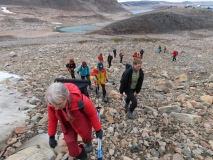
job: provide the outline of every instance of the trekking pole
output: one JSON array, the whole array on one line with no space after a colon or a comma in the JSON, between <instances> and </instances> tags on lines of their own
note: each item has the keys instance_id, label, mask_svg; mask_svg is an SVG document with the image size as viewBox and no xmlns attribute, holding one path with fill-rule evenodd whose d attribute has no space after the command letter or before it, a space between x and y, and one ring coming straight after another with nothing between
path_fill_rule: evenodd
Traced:
<instances>
[{"instance_id":1,"label":"trekking pole","mask_svg":"<svg viewBox=\"0 0 213 160\"><path fill-rule=\"evenodd\" d=\"M100 138L98 138L98 150L97 154L98 160L102 160L102 149L101 144L102 142ZM97 96L98 100L98 107L96 107L98 114L98 118L100 122L100 111L101 107L99 105L99 99Z\"/></svg>"},{"instance_id":2,"label":"trekking pole","mask_svg":"<svg viewBox=\"0 0 213 160\"><path fill-rule=\"evenodd\" d=\"M126 102L123 96L122 98L122 102L123 100L124 105L126 105Z\"/></svg>"}]
</instances>

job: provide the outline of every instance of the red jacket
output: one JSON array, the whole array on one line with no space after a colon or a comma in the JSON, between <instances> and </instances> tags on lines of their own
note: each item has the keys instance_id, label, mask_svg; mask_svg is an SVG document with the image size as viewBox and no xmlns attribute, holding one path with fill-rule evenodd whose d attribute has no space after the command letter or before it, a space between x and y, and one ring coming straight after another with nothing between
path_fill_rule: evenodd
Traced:
<instances>
[{"instance_id":1,"label":"red jacket","mask_svg":"<svg viewBox=\"0 0 213 160\"><path fill-rule=\"evenodd\" d=\"M71 104L70 112L72 117L74 118L73 122L68 122L68 117L66 113L67 111L68 113L68 103L66 106L66 112L63 110L56 110L52 107L48 106L48 135L51 136L55 135L58 121L61 123L61 127L64 134L66 134L69 126L65 124L70 123L73 128L82 138L86 138L87 136L88 130L91 130L91 127L87 127L92 125L95 130L95 131L99 131L101 129L101 125L99 119L98 121L97 111L92 102L88 97L82 94L81 93L77 86L71 83L64 83L70 92ZM77 102L82 101L82 97L85 105L83 109L83 113L80 112Z\"/></svg>"},{"instance_id":2,"label":"red jacket","mask_svg":"<svg viewBox=\"0 0 213 160\"><path fill-rule=\"evenodd\" d=\"M179 54L178 53L177 51L173 51L172 55L175 57Z\"/></svg>"},{"instance_id":3,"label":"red jacket","mask_svg":"<svg viewBox=\"0 0 213 160\"><path fill-rule=\"evenodd\" d=\"M98 58L99 61L102 62L103 62L103 56L99 55Z\"/></svg>"}]
</instances>

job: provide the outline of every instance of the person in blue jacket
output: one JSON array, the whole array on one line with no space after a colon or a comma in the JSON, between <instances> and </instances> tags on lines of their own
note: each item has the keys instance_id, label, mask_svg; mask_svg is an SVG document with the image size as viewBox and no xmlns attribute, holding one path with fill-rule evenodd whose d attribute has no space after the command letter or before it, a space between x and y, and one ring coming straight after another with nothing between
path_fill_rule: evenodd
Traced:
<instances>
[{"instance_id":1,"label":"person in blue jacket","mask_svg":"<svg viewBox=\"0 0 213 160\"><path fill-rule=\"evenodd\" d=\"M86 77L89 81L89 88L92 89L93 89L91 85L90 75L90 71L89 67L88 67L86 62L84 61L83 61L81 66L78 67L77 72L79 74L80 74L82 80L84 80Z\"/></svg>"}]
</instances>

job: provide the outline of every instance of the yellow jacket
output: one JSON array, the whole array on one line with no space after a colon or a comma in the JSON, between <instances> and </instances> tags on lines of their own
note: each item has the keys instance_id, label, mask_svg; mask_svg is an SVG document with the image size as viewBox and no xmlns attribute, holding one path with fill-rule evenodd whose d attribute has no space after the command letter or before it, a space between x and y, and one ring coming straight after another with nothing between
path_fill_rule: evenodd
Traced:
<instances>
[{"instance_id":1,"label":"yellow jacket","mask_svg":"<svg viewBox=\"0 0 213 160\"><path fill-rule=\"evenodd\" d=\"M96 65L91 72L90 75L90 79L93 80L94 80L95 85L105 84L108 79L108 75L105 68L101 71L98 70Z\"/></svg>"}]
</instances>

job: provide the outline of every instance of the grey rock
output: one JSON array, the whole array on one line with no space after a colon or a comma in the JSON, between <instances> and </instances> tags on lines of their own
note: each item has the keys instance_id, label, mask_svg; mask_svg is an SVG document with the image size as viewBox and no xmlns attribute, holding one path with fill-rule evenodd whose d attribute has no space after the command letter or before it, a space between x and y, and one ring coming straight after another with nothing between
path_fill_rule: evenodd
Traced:
<instances>
[{"instance_id":1,"label":"grey rock","mask_svg":"<svg viewBox=\"0 0 213 160\"><path fill-rule=\"evenodd\" d=\"M151 155L154 157L159 157L160 156L159 152L154 149L151 149Z\"/></svg>"},{"instance_id":2,"label":"grey rock","mask_svg":"<svg viewBox=\"0 0 213 160\"><path fill-rule=\"evenodd\" d=\"M202 121L202 117L200 116L190 114L180 113L175 113L173 112L169 114L170 118L174 119L175 120L179 120L179 121L191 124L200 123Z\"/></svg>"},{"instance_id":3,"label":"grey rock","mask_svg":"<svg viewBox=\"0 0 213 160\"><path fill-rule=\"evenodd\" d=\"M180 107L176 105L171 105L167 106L159 107L158 110L160 113L168 113L175 112L179 113L181 111L181 107Z\"/></svg>"}]
</instances>

